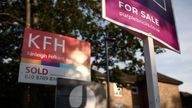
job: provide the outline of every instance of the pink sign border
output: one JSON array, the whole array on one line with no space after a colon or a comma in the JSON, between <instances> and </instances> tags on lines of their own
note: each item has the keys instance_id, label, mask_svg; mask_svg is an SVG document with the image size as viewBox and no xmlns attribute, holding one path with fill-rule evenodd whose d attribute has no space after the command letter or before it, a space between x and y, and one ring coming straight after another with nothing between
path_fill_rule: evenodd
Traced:
<instances>
[{"instance_id":1,"label":"pink sign border","mask_svg":"<svg viewBox=\"0 0 192 108\"><path fill-rule=\"evenodd\" d=\"M113 23L123 27L127 28L129 32L130 32L137 35L137 37L141 38L142 39L147 37L145 36L151 37L155 40L155 44L156 44L162 47L165 47L178 53L180 53L180 49L179 45L178 40L176 40L178 45L178 46L176 49L175 47L171 45L166 42L165 42L157 37L142 30L136 28L129 25L127 25L118 21L115 20L107 16L106 11L107 10L106 7L106 0L102 0L102 17L107 20Z\"/></svg>"}]
</instances>

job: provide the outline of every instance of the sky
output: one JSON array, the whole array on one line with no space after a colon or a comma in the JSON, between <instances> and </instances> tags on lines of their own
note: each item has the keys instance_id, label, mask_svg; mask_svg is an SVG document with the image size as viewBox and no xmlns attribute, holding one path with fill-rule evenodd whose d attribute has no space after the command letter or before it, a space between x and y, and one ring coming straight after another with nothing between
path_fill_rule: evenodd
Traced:
<instances>
[{"instance_id":1,"label":"sky","mask_svg":"<svg viewBox=\"0 0 192 108\"><path fill-rule=\"evenodd\" d=\"M161 73L168 76L176 79L183 82L183 84L179 86L179 90L182 91L192 93L192 20L192 0L172 0L172 4L175 16L175 19L178 37L180 46L181 54L179 54L170 50L166 50L166 52L161 54L156 55L156 62L157 72Z\"/></svg>"}]
</instances>

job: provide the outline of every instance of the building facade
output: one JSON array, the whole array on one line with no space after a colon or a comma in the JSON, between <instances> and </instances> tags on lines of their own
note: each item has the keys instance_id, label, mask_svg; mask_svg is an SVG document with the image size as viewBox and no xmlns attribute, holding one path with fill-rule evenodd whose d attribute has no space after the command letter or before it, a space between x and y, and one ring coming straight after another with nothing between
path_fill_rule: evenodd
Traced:
<instances>
[{"instance_id":1,"label":"building facade","mask_svg":"<svg viewBox=\"0 0 192 108\"><path fill-rule=\"evenodd\" d=\"M129 80L126 87L123 87L119 86L114 82L110 82L110 98L111 108L148 108L148 102L147 87L146 82L144 79L140 81L132 80L132 81L127 78L127 80ZM160 102L161 108L182 108L181 98L180 96L179 85L183 83L182 82L178 80L172 78L159 73L158 74L158 82L159 90ZM101 79L101 74L100 77Z\"/></svg>"}]
</instances>

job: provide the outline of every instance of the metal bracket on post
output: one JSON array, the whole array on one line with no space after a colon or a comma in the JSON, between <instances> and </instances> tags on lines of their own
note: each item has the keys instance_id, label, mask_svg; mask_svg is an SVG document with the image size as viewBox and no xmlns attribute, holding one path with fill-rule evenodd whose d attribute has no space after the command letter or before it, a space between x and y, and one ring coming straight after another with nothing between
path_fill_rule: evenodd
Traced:
<instances>
[{"instance_id":1,"label":"metal bracket on post","mask_svg":"<svg viewBox=\"0 0 192 108\"><path fill-rule=\"evenodd\" d=\"M156 69L155 54L154 50L154 46L153 39L150 37L146 37L148 38L144 39L144 52L145 64L146 72L147 88L148 94L149 108L160 108L160 101L159 92L158 81Z\"/></svg>"}]
</instances>

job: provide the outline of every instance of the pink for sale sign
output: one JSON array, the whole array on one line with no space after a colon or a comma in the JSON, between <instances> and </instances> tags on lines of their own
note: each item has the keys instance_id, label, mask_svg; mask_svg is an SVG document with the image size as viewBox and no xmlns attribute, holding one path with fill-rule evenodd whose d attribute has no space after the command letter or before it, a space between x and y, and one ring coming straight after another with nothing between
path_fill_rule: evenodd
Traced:
<instances>
[{"instance_id":1,"label":"pink for sale sign","mask_svg":"<svg viewBox=\"0 0 192 108\"><path fill-rule=\"evenodd\" d=\"M180 51L177 35L176 30L173 12L171 2L171 0L102 0L102 14L103 18L109 21L118 25L126 28L137 36L141 38L145 38L146 36L150 36L154 39L156 44L160 45L160 46L168 48L179 53Z\"/></svg>"}]
</instances>

